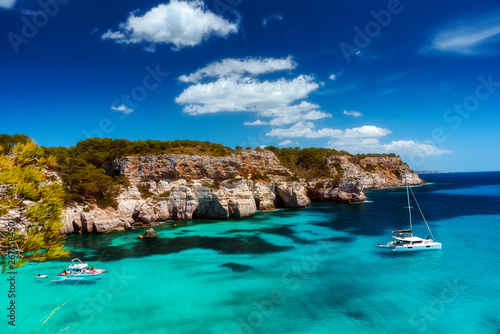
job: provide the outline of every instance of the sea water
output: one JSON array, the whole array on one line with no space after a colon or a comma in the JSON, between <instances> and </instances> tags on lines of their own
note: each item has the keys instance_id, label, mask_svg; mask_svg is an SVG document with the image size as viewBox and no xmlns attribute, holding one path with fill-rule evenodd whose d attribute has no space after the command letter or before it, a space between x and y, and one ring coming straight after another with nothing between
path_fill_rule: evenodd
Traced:
<instances>
[{"instance_id":1,"label":"sea water","mask_svg":"<svg viewBox=\"0 0 500 334\"><path fill-rule=\"evenodd\" d=\"M8 274L3 274L0 282L2 318L0 333L316 333L499 333L500 260L500 173L422 174L430 184L412 188L427 219L435 238L443 244L443 250L402 254L374 247L391 239L391 230L408 228L405 189L390 189L367 192L368 202L348 205L316 203L305 209L261 212L246 220L167 222L154 226L160 237L155 240L141 240L137 238L145 229L99 235L72 235L67 242L72 258L77 257L97 268L105 268L108 272L102 280L78 284L51 282L68 263L68 259L28 265L17 270L15 276L15 327L8 325L9 289ZM414 207L414 233L425 238L429 233ZM35 279L37 274L49 274L48 279Z\"/></svg>"}]
</instances>

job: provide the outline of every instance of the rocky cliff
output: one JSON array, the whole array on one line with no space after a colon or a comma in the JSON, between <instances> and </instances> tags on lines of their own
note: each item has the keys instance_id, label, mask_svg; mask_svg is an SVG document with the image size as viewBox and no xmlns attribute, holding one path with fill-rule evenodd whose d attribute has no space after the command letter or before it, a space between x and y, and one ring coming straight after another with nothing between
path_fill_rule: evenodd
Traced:
<instances>
[{"instance_id":1,"label":"rocky cliff","mask_svg":"<svg viewBox=\"0 0 500 334\"><path fill-rule=\"evenodd\" d=\"M420 184L424 182L399 158L383 157L359 159L355 156L332 156L326 159L326 163L330 169L331 178L322 180L298 181L291 171L283 167L272 152L244 151L228 157L220 157L180 155L171 154L140 157L130 156L114 161L107 167L108 173L127 177L131 183L117 198L118 208L99 209L95 204L77 205L70 205L64 213L65 233L99 233L127 229L134 225L147 224L151 222L171 220L208 219L238 219L252 216L258 210L270 210L278 208L305 208L313 201L325 201L343 203L357 202L367 200L362 190L404 186L404 172L408 173L409 184ZM257 180L251 176L258 173L266 176Z\"/></svg>"}]
</instances>

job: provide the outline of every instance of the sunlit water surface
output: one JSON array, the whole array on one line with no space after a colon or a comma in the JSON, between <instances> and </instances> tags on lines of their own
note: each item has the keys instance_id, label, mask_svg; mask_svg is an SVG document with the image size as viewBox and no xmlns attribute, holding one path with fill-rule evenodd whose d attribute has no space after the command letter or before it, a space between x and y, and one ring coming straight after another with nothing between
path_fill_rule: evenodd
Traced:
<instances>
[{"instance_id":1,"label":"sunlit water surface","mask_svg":"<svg viewBox=\"0 0 500 334\"><path fill-rule=\"evenodd\" d=\"M68 259L25 266L16 272L16 327L8 326L5 314L0 325L0 332L28 333L363 333L499 333L500 260L500 173L424 175L431 184L413 189L436 237L443 245L443 250L400 255L374 246L389 241L392 228L407 228L404 189L395 189L367 192L369 202L351 205L315 204L306 209L262 212L247 220L168 222L153 227L159 234L158 240L141 240L136 237L146 229L100 235L74 235L66 242L74 257L78 257L98 268L104 268L109 272L102 280L83 284L63 284L49 281L68 264ZM425 238L428 233L422 221L415 215L414 233ZM8 306L6 273L1 282L3 310ZM48 279L34 279L38 273L50 275Z\"/></svg>"}]
</instances>

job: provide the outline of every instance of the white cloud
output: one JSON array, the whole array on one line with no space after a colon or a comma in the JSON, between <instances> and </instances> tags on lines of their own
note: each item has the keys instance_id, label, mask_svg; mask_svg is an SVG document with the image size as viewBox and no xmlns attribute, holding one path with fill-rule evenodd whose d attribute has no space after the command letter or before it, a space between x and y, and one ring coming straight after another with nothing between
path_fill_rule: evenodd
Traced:
<instances>
[{"instance_id":1,"label":"white cloud","mask_svg":"<svg viewBox=\"0 0 500 334\"><path fill-rule=\"evenodd\" d=\"M184 90L175 100L176 103L186 105L183 110L187 113L194 115L227 111L234 112L238 111L259 112L269 109L285 108L295 101L307 97L310 93L318 88L318 84L316 84L311 76L301 75L291 80L287 80L283 78L273 81L260 81L256 79L247 77L239 79L233 78L224 78L210 83L193 85Z\"/></svg>"},{"instance_id":2,"label":"white cloud","mask_svg":"<svg viewBox=\"0 0 500 334\"><path fill-rule=\"evenodd\" d=\"M438 54L442 53L455 54L463 56L489 56L498 54L498 49L494 46L500 44L500 11L496 10L484 15L476 16L470 16L467 18L461 17L459 22L450 24L434 34L429 45L421 50L423 53Z\"/></svg>"},{"instance_id":3,"label":"white cloud","mask_svg":"<svg viewBox=\"0 0 500 334\"><path fill-rule=\"evenodd\" d=\"M361 117L362 115L362 113L358 111L352 110L353 111L344 110L343 113L345 115L355 117Z\"/></svg>"},{"instance_id":4,"label":"white cloud","mask_svg":"<svg viewBox=\"0 0 500 334\"><path fill-rule=\"evenodd\" d=\"M449 153L451 151L440 149L430 144L424 144L409 140L399 140L390 142L386 144L381 142L381 138L391 134L391 130L370 125L366 125L359 128L346 129L335 134L328 143L330 147L340 150L345 150L351 153L395 153L403 155L407 155L417 153L423 156L435 156Z\"/></svg>"},{"instance_id":5,"label":"white cloud","mask_svg":"<svg viewBox=\"0 0 500 334\"><path fill-rule=\"evenodd\" d=\"M247 126L257 126L266 125L269 123L259 120L257 120L253 122L244 122L244 125Z\"/></svg>"},{"instance_id":6,"label":"white cloud","mask_svg":"<svg viewBox=\"0 0 500 334\"><path fill-rule=\"evenodd\" d=\"M186 47L197 45L211 36L227 37L230 33L237 33L239 24L230 22L208 10L202 0L192 0L188 1L172 0L167 4L161 4L151 9L142 16L136 16L136 13L131 12L126 22L119 23L118 31L113 31L109 30L101 36L103 40L109 39L121 44L151 43L148 47L152 51L156 44L172 44L176 50Z\"/></svg>"},{"instance_id":7,"label":"white cloud","mask_svg":"<svg viewBox=\"0 0 500 334\"><path fill-rule=\"evenodd\" d=\"M293 143L293 141L291 140L286 140L284 141L279 143L278 146L285 146Z\"/></svg>"},{"instance_id":8,"label":"white cloud","mask_svg":"<svg viewBox=\"0 0 500 334\"><path fill-rule=\"evenodd\" d=\"M124 114L129 114L133 112L134 111L133 109L126 106L126 105L123 104L117 107L113 106L112 105L111 110L112 110L120 112Z\"/></svg>"},{"instance_id":9,"label":"white cloud","mask_svg":"<svg viewBox=\"0 0 500 334\"><path fill-rule=\"evenodd\" d=\"M312 76L303 74L289 79L284 77L272 80L261 80L256 76L278 71L294 69L297 65L291 56L284 58L260 58L226 59L213 63L190 74L181 76L178 80L192 84L176 98L175 102L184 106L183 112L194 115L223 112L250 112L258 115L259 120L243 123L247 126L268 125L276 127L300 123L302 124L333 116L320 110L320 106L305 100L310 93L318 89L319 85ZM319 132L314 134L310 131L306 132L311 136L325 136ZM208 83L205 79L211 79Z\"/></svg>"},{"instance_id":10,"label":"white cloud","mask_svg":"<svg viewBox=\"0 0 500 334\"><path fill-rule=\"evenodd\" d=\"M8 9L13 8L16 2L16 0L0 0L0 8L6 8Z\"/></svg>"},{"instance_id":11,"label":"white cloud","mask_svg":"<svg viewBox=\"0 0 500 334\"><path fill-rule=\"evenodd\" d=\"M123 33L118 31L114 32L113 32L109 30L101 36L101 39L113 39L119 41L124 40L126 39L126 35Z\"/></svg>"},{"instance_id":12,"label":"white cloud","mask_svg":"<svg viewBox=\"0 0 500 334\"><path fill-rule=\"evenodd\" d=\"M213 77L217 78L232 77L240 77L244 75L249 75L253 76L276 71L294 69L297 65L290 56L286 58L251 58L239 59L229 58L216 62L212 63L205 67L200 69L193 73L188 75L183 75L179 77L180 81L188 83L197 83L204 78L208 78Z\"/></svg>"},{"instance_id":13,"label":"white cloud","mask_svg":"<svg viewBox=\"0 0 500 334\"><path fill-rule=\"evenodd\" d=\"M314 130L314 124L311 122L299 122L288 128L274 128L269 132L264 135L281 138L295 138L299 137L312 138L317 138L330 137L337 134L341 130L336 130L328 128L324 128L320 130Z\"/></svg>"},{"instance_id":14,"label":"white cloud","mask_svg":"<svg viewBox=\"0 0 500 334\"><path fill-rule=\"evenodd\" d=\"M263 19L262 24L265 27L271 19L272 20L279 20L279 21L283 20L283 16L280 14L274 14L276 15L272 15Z\"/></svg>"},{"instance_id":15,"label":"white cloud","mask_svg":"<svg viewBox=\"0 0 500 334\"><path fill-rule=\"evenodd\" d=\"M337 77L337 75L335 74L330 74L329 79L333 81L335 81Z\"/></svg>"},{"instance_id":16,"label":"white cloud","mask_svg":"<svg viewBox=\"0 0 500 334\"><path fill-rule=\"evenodd\" d=\"M352 139L367 138L378 137L382 137L392 133L387 129L378 127L371 125L363 125L365 126L350 129L346 129L337 134L337 137L345 139L347 138Z\"/></svg>"},{"instance_id":17,"label":"white cloud","mask_svg":"<svg viewBox=\"0 0 500 334\"><path fill-rule=\"evenodd\" d=\"M304 113L298 113L294 114L290 113L286 114L286 112L282 113L284 114L279 116L277 112L275 116L269 123L269 125L276 126L281 126L298 122L302 120L309 120L307 121L317 120L325 118L332 117L331 114L315 110ZM284 110L288 110L285 107Z\"/></svg>"},{"instance_id":18,"label":"white cloud","mask_svg":"<svg viewBox=\"0 0 500 334\"><path fill-rule=\"evenodd\" d=\"M417 143L411 140L408 141L400 140L398 141L392 141L391 143L383 145L385 152L407 153L416 152L422 153L425 156L435 156L450 153L452 151L440 149L436 147L429 144L425 144Z\"/></svg>"}]
</instances>

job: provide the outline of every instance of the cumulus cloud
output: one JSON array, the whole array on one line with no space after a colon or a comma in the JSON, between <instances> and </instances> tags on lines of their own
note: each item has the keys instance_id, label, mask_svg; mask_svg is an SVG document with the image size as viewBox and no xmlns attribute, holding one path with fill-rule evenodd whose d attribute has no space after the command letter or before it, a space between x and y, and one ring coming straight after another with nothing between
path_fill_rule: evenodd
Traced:
<instances>
[{"instance_id":1,"label":"cumulus cloud","mask_svg":"<svg viewBox=\"0 0 500 334\"><path fill-rule=\"evenodd\" d=\"M348 139L371 138L382 137L392 133L390 130L371 125L366 125L361 127L349 129L345 129L344 131L337 133L337 137L345 139L350 138Z\"/></svg>"},{"instance_id":2,"label":"cumulus cloud","mask_svg":"<svg viewBox=\"0 0 500 334\"><path fill-rule=\"evenodd\" d=\"M283 16L280 14L275 14L273 15L272 15L263 19L262 21L262 25L265 27L271 19L272 20L279 20L279 21L283 20Z\"/></svg>"},{"instance_id":3,"label":"cumulus cloud","mask_svg":"<svg viewBox=\"0 0 500 334\"><path fill-rule=\"evenodd\" d=\"M437 148L438 147L425 143L420 143L410 140L402 140L392 141L388 143L382 143L381 138L391 134L391 130L370 125L366 125L361 127L349 129L341 130L331 137L331 139L328 143L332 148L345 150L354 153L395 153L403 155L411 154L416 152L423 156L435 156L450 153L450 151Z\"/></svg>"},{"instance_id":4,"label":"cumulus cloud","mask_svg":"<svg viewBox=\"0 0 500 334\"><path fill-rule=\"evenodd\" d=\"M313 122L299 122L288 128L274 128L269 132L264 135L281 138L295 138L299 137L312 138L317 138L330 137L336 135L341 130L336 130L328 128L324 128L319 130L315 130Z\"/></svg>"},{"instance_id":5,"label":"cumulus cloud","mask_svg":"<svg viewBox=\"0 0 500 334\"><path fill-rule=\"evenodd\" d=\"M315 130L312 121L332 117L332 115L320 110L320 106L305 100L311 93L320 87L313 76L303 74L290 78L283 77L272 80L262 80L257 77L263 74L295 69L297 65L291 56L284 58L263 58L225 59L212 63L190 74L182 75L178 80L191 84L174 101L184 106L183 112L193 115L224 112L247 112L255 114L260 118L252 122L243 122L247 126L270 126L275 127L268 134L269 136L284 137L301 133L308 138L314 138L325 137L331 134L326 130ZM286 129L280 127L290 126Z\"/></svg>"},{"instance_id":6,"label":"cumulus cloud","mask_svg":"<svg viewBox=\"0 0 500 334\"><path fill-rule=\"evenodd\" d=\"M16 0L0 0L0 8L6 8L8 9L13 8L16 2Z\"/></svg>"},{"instance_id":7,"label":"cumulus cloud","mask_svg":"<svg viewBox=\"0 0 500 334\"><path fill-rule=\"evenodd\" d=\"M353 110L351 111L345 110L344 109L343 114L347 116L357 117L361 117L362 115L362 113L358 111Z\"/></svg>"},{"instance_id":8,"label":"cumulus cloud","mask_svg":"<svg viewBox=\"0 0 500 334\"><path fill-rule=\"evenodd\" d=\"M267 125L268 123L269 122L265 122L261 120L257 120L253 122L244 122L244 125L247 126L256 126Z\"/></svg>"},{"instance_id":9,"label":"cumulus cloud","mask_svg":"<svg viewBox=\"0 0 500 334\"><path fill-rule=\"evenodd\" d=\"M135 12L131 13L126 21L119 24L117 32L109 30L100 37L104 40L113 40L117 43L122 44L133 44L144 43L149 44L146 48L153 52L156 44L172 44L174 49L178 50L184 47L191 47L197 45L212 36L226 37L232 33L237 33L240 24L230 22L208 10L201 0L172 0L167 4L161 4L151 9L142 16L137 16Z\"/></svg>"},{"instance_id":10,"label":"cumulus cloud","mask_svg":"<svg viewBox=\"0 0 500 334\"><path fill-rule=\"evenodd\" d=\"M112 105L111 110L123 113L124 114L129 114L133 112L134 111L133 109L126 106L126 105L123 104L116 107L117 106L113 106Z\"/></svg>"},{"instance_id":11,"label":"cumulus cloud","mask_svg":"<svg viewBox=\"0 0 500 334\"><path fill-rule=\"evenodd\" d=\"M464 56L493 56L499 53L498 46L500 43L500 11L496 10L483 15L475 16L470 16L466 18L461 17L460 21L449 24L441 29L433 35L429 44L421 50L422 53L437 54L454 54Z\"/></svg>"},{"instance_id":12,"label":"cumulus cloud","mask_svg":"<svg viewBox=\"0 0 500 334\"><path fill-rule=\"evenodd\" d=\"M293 143L293 141L291 140L286 140L284 141L279 143L278 146L285 146Z\"/></svg>"},{"instance_id":13,"label":"cumulus cloud","mask_svg":"<svg viewBox=\"0 0 500 334\"><path fill-rule=\"evenodd\" d=\"M318 84L316 84L311 76L301 75L291 80L282 78L275 81L260 81L256 79L247 77L239 79L231 78L223 78L216 81L204 84L196 84L191 86L186 89L175 99L176 103L185 105L184 112L194 115L209 113L215 113L225 111L238 111L257 112L280 107L286 107L293 101L307 97L310 93L318 88Z\"/></svg>"},{"instance_id":14,"label":"cumulus cloud","mask_svg":"<svg viewBox=\"0 0 500 334\"><path fill-rule=\"evenodd\" d=\"M391 143L383 145L385 152L407 153L416 152L423 153L424 156L435 156L450 153L452 151L440 149L430 144L426 144L418 143L414 141L410 140L404 141L403 139L398 141L392 141Z\"/></svg>"},{"instance_id":15,"label":"cumulus cloud","mask_svg":"<svg viewBox=\"0 0 500 334\"><path fill-rule=\"evenodd\" d=\"M198 70L192 74L179 76L179 80L186 83L195 83L199 82L204 78L242 77L244 75L248 75L255 76L266 73L283 70L290 70L295 68L297 64L293 60L291 56L284 58L254 58L236 59L232 58L224 59L220 61L212 63L205 67Z\"/></svg>"}]
</instances>

